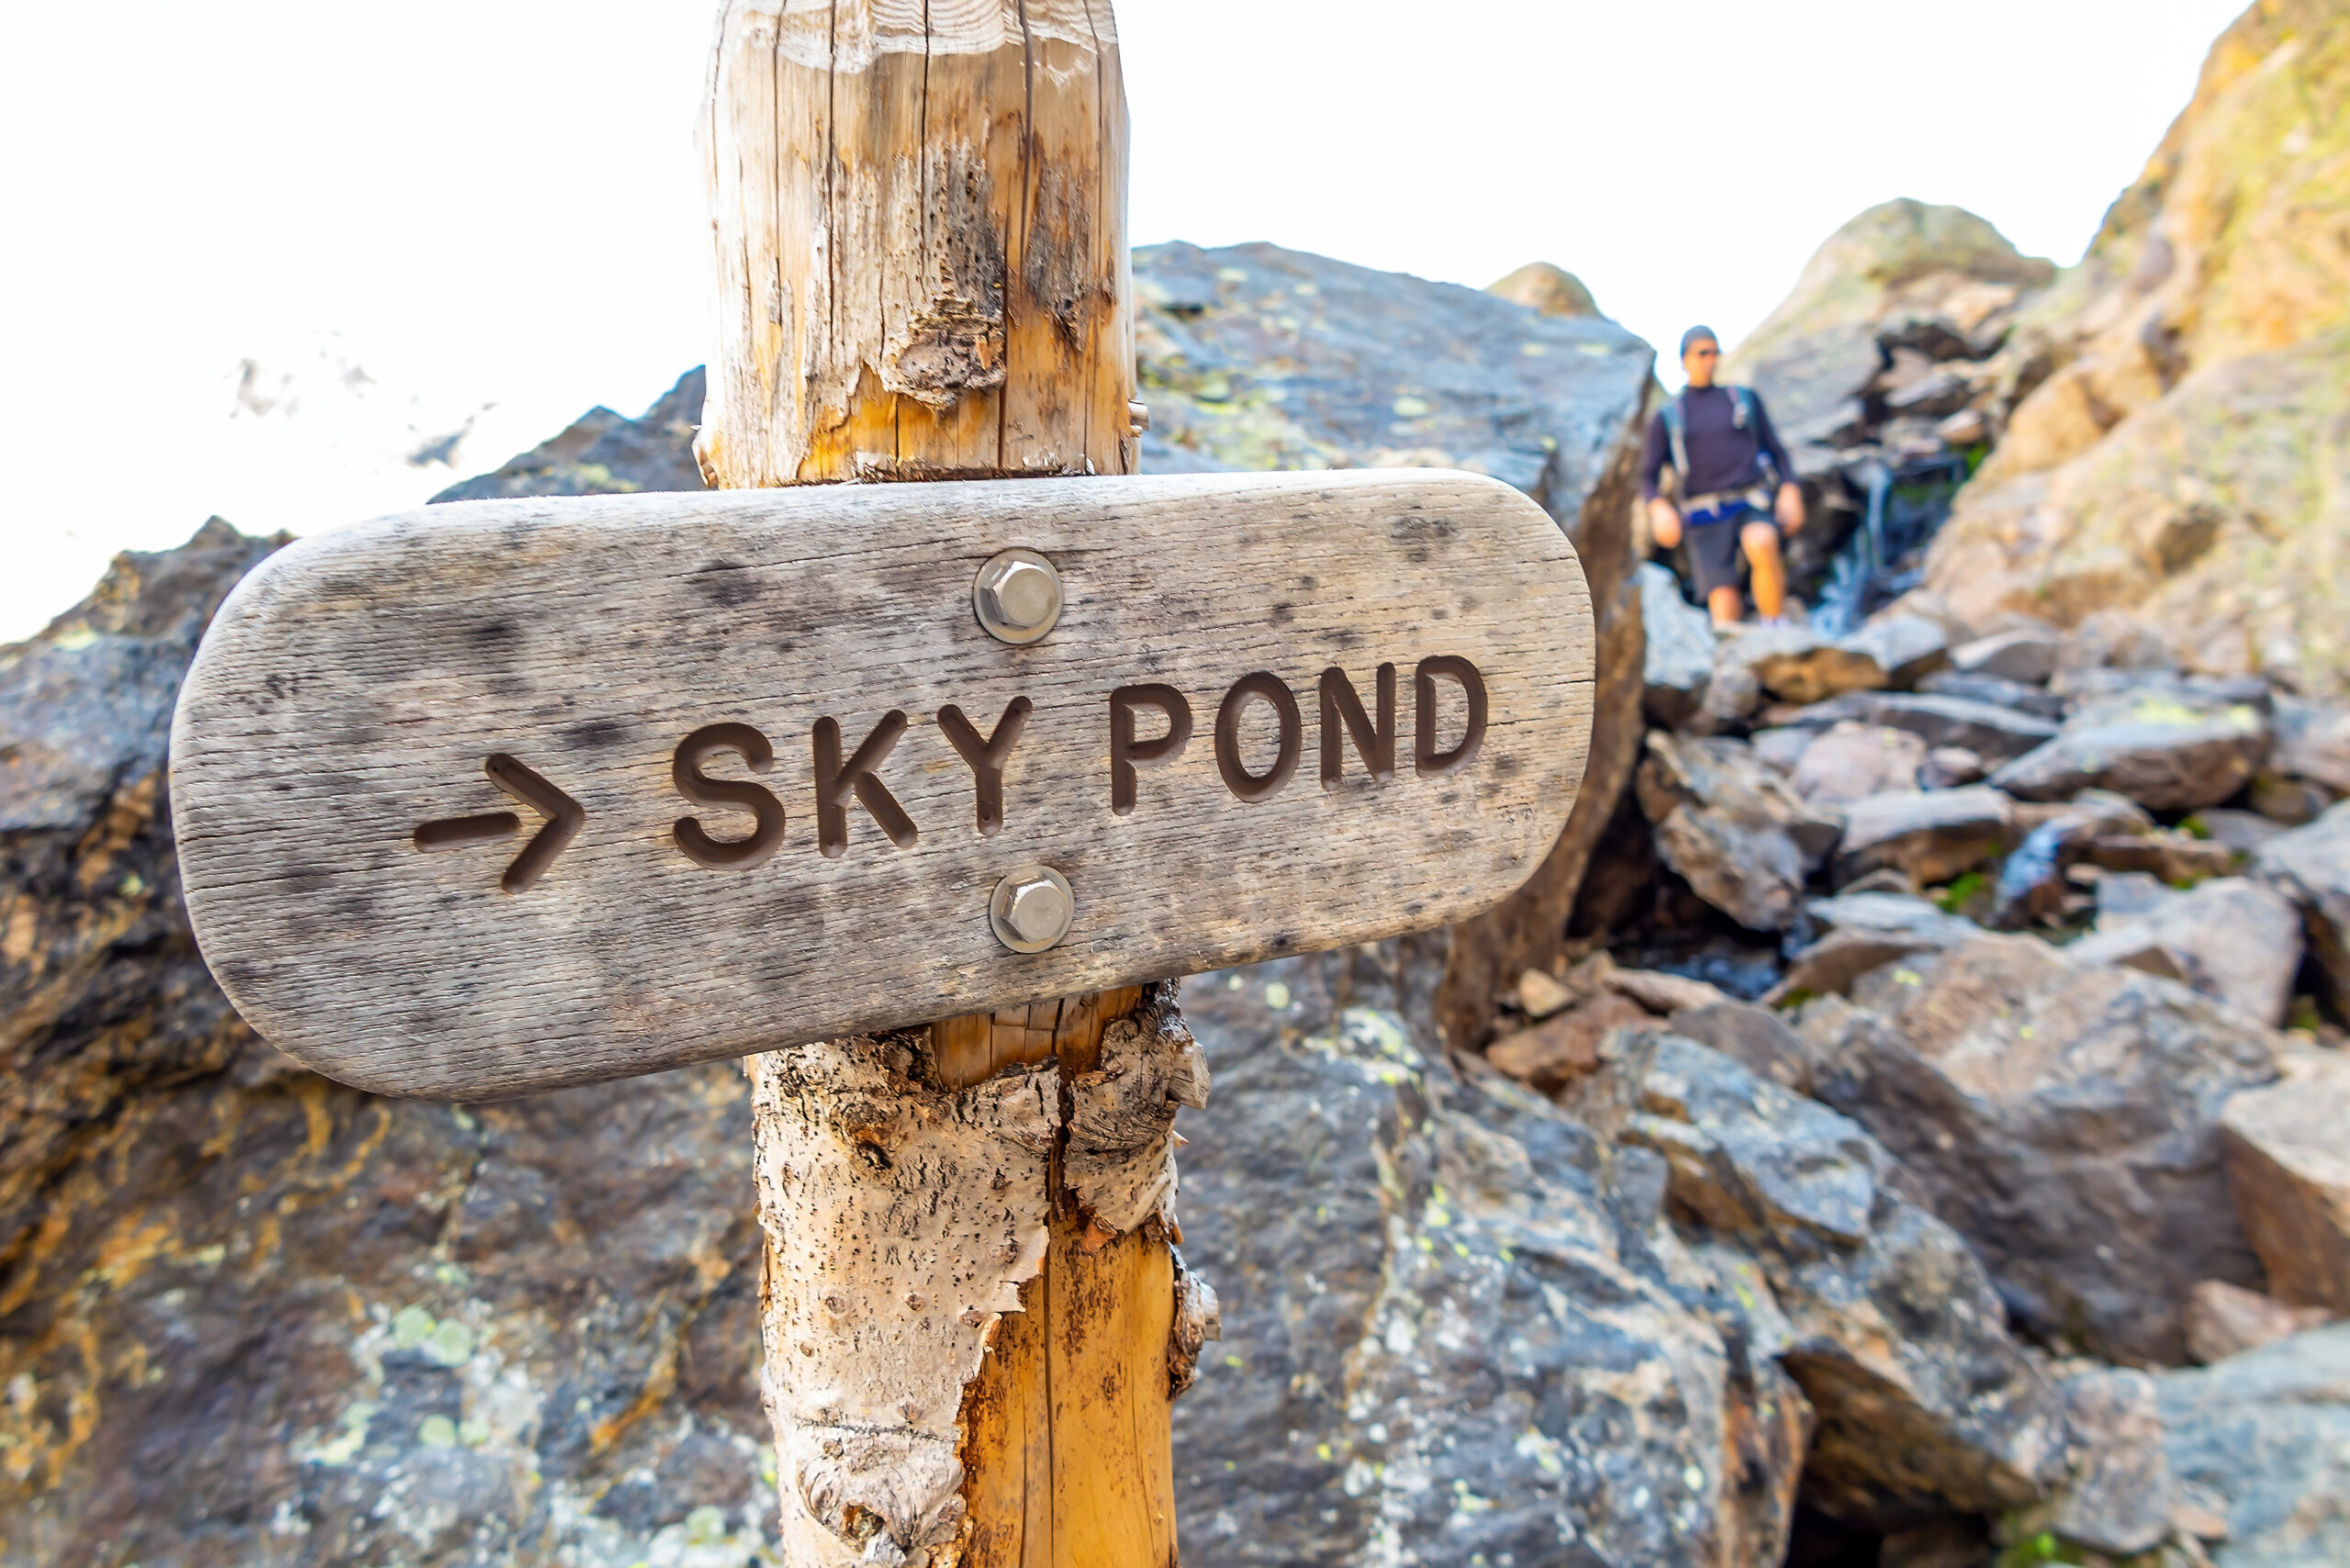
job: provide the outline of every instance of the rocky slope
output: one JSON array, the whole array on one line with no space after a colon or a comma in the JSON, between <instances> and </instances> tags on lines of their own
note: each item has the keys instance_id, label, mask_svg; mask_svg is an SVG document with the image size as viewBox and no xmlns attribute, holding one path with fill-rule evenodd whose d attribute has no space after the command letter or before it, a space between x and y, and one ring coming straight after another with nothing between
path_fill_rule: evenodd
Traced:
<instances>
[{"instance_id":1,"label":"rocky slope","mask_svg":"<svg viewBox=\"0 0 2350 1568\"><path fill-rule=\"evenodd\" d=\"M2139 622L2186 667L2211 675L2265 673L2309 695L2339 693L2350 680L2335 566L2350 533L2350 448L2344 440L2344 384L2350 380L2350 14L2333 0L2262 0L2214 46L2195 95L2139 180L2115 205L2085 260L2026 310L2001 361L2003 439L1935 546L1927 586L1969 621L1986 625L2009 611L2070 625L2102 617Z\"/></svg>"},{"instance_id":2,"label":"rocky slope","mask_svg":"<svg viewBox=\"0 0 2350 1568\"><path fill-rule=\"evenodd\" d=\"M2339 1149L2350 1096L2350 710L2312 670L2335 475L2294 441L2333 418L2338 8L2264 0L2216 50L2197 101L2082 268L2055 279L1965 213L1896 202L1840 232L1740 360L1798 439L1807 480L1872 554L1815 554L1851 624L1716 634L1633 534L1630 460L1652 393L1650 355L1557 268L1528 267L1483 295L1259 246L1137 254L1150 469L1440 463L1495 473L1537 497L1579 543L1600 616L1602 689L1591 776L1561 845L1523 896L1463 929L1187 981L1183 1003L1216 1082L1208 1110L1183 1114L1186 1252L1223 1295L1225 1335L1175 1415L1183 1549L1191 1563L1983 1567L2294 1568L2350 1562L2350 1170ZM713 1067L483 1108L375 1100L300 1071L251 1035L203 972L177 900L162 767L169 709L194 643L228 587L274 545L213 522L180 551L121 558L92 599L0 661L0 1564L679 1564L772 1563L773 1466L756 1387L756 1257L744 1079ZM638 420L602 410L451 497L692 487L693 374ZM1985 449L1920 592L1870 614L1918 564L1901 554ZM2290 625L2292 656L2217 657L2186 605L2231 627Z\"/></svg>"}]
</instances>

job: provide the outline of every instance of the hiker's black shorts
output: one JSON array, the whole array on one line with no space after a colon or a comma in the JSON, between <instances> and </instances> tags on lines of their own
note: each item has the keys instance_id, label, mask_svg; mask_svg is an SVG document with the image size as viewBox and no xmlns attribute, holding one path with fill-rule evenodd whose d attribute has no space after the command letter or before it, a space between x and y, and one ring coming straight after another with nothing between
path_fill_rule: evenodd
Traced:
<instances>
[{"instance_id":1,"label":"hiker's black shorts","mask_svg":"<svg viewBox=\"0 0 2350 1568\"><path fill-rule=\"evenodd\" d=\"M1771 528L1775 537L1779 532L1774 521L1760 510L1749 510L1721 521L1686 528L1685 536L1700 598L1720 588L1740 588L1740 537L1746 527L1758 522Z\"/></svg>"}]
</instances>

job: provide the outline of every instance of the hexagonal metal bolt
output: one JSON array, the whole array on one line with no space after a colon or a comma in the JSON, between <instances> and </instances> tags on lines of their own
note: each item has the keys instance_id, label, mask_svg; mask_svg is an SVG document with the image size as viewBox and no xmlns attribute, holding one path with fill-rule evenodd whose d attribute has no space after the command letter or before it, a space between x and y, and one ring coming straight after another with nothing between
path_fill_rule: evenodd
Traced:
<instances>
[{"instance_id":1,"label":"hexagonal metal bolt","mask_svg":"<svg viewBox=\"0 0 2350 1568\"><path fill-rule=\"evenodd\" d=\"M1055 626L1063 607L1062 584L1051 562L1035 551L1014 548L1000 552L982 566L974 582L973 603L978 621L990 634L1007 644L1022 646L1040 640Z\"/></svg>"},{"instance_id":2,"label":"hexagonal metal bolt","mask_svg":"<svg viewBox=\"0 0 2350 1568\"><path fill-rule=\"evenodd\" d=\"M1026 954L1044 952L1065 938L1073 923L1074 901L1069 885L1058 871L1042 865L1027 865L1015 869L998 881L990 902L990 922L998 939L1012 951Z\"/></svg>"}]
</instances>

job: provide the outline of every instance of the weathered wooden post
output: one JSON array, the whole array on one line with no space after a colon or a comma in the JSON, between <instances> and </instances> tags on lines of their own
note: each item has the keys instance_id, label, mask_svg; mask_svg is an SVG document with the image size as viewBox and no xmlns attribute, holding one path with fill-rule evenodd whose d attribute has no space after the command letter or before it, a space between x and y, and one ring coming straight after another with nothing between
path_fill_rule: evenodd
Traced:
<instances>
[{"instance_id":1,"label":"weathered wooden post","mask_svg":"<svg viewBox=\"0 0 2350 1568\"><path fill-rule=\"evenodd\" d=\"M1124 108L1107 0L735 0L722 12L706 139L724 308L700 456L721 493L464 503L382 518L279 551L222 605L184 685L173 736L172 802L190 921L223 990L267 1039L319 1071L377 1092L479 1100L748 1056L766 1250L764 1390L777 1434L785 1558L795 1564L1156 1568L1175 1559L1167 1404L1190 1376L1213 1306L1173 1256L1173 1115L1207 1088L1169 977L1451 923L1494 905L1538 868L1572 811L1589 737L1594 668L1590 602L1572 547L1531 500L1490 478L1437 471L1137 477L1124 211Z\"/></svg>"},{"instance_id":2,"label":"weathered wooden post","mask_svg":"<svg viewBox=\"0 0 2350 1568\"><path fill-rule=\"evenodd\" d=\"M886 1069L848 1053L749 1058L760 1137L759 1202L767 1234L765 1390L777 1429L790 1561L843 1562L878 1529L902 1545L958 1543L967 1565L1171 1563L1176 1553L1167 1405L1212 1328L1213 1297L1194 1280L1180 1288L1160 1201L1135 1202L1136 1187L1170 1200L1174 1103L1203 1104L1207 1082L1167 989L1128 988L938 1023L928 1052ZM721 306L698 454L713 487L1131 474L1138 435L1125 214L1126 110L1110 0L969 0L958 5L736 0L722 8L711 77L705 145ZM1075 1184L1069 1139L1103 1118L1102 1039L1119 1029L1117 1071L1167 1093L1117 1107L1108 1144L1085 1152L1121 1201ZM943 1295L938 1260L892 1255L909 1211L952 1215L923 1246L969 1224L974 1244L954 1269L1000 1282L993 1292ZM847 1305L891 1341L807 1336ZM889 1386L847 1422L835 1412L845 1383L862 1376ZM925 1127L923 1158L875 1159L871 1149ZM1036 1069L979 1092L1002 1069Z\"/></svg>"}]
</instances>

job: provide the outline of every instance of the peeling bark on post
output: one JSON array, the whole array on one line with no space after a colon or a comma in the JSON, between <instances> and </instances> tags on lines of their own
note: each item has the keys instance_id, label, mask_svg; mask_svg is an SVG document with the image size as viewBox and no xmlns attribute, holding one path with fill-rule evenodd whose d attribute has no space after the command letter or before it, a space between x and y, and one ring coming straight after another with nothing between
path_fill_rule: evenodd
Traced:
<instances>
[{"instance_id":1,"label":"peeling bark on post","mask_svg":"<svg viewBox=\"0 0 2350 1568\"><path fill-rule=\"evenodd\" d=\"M1168 982L751 1058L766 1256L764 1396L777 1432L783 1557L797 1568L878 1563L945 1568L1160 1568L1176 1559L1167 1409L1217 1330L1214 1294L1175 1255L1174 1112L1205 1103L1206 1071ZM1132 473L1137 447L1125 205L1126 114L1109 0L731 0L720 17L704 139L721 289L720 337L697 454L712 486Z\"/></svg>"}]
</instances>

